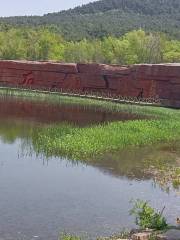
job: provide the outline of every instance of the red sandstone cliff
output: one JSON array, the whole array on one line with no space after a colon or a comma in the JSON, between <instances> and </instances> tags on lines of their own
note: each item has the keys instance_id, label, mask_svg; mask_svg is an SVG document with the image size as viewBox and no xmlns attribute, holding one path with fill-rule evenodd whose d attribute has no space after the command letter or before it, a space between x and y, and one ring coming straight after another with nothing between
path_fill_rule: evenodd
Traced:
<instances>
[{"instance_id":1,"label":"red sandstone cliff","mask_svg":"<svg viewBox=\"0 0 180 240\"><path fill-rule=\"evenodd\" d=\"M66 64L50 62L38 62L16 61L0 61L0 86L19 86L30 87L40 89L55 89L74 90L102 92L110 92L119 95L136 97L140 96L145 98L152 97L156 97L160 98L164 106L180 107L180 64L158 64L154 65L146 64L127 66L96 64Z\"/></svg>"}]
</instances>

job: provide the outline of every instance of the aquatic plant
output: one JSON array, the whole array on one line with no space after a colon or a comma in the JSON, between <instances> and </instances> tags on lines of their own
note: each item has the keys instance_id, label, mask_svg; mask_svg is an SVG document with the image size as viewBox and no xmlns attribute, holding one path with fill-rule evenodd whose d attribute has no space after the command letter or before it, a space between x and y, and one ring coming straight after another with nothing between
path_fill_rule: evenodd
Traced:
<instances>
[{"instance_id":1,"label":"aquatic plant","mask_svg":"<svg viewBox=\"0 0 180 240\"><path fill-rule=\"evenodd\" d=\"M67 233L62 233L61 235L60 233L59 240L81 240L83 239L79 236L74 235Z\"/></svg>"},{"instance_id":2,"label":"aquatic plant","mask_svg":"<svg viewBox=\"0 0 180 240\"><path fill-rule=\"evenodd\" d=\"M166 219L163 216L163 212L165 208L165 206L160 212L155 210L155 209L150 206L147 201L143 201L138 199L134 203L134 205L130 212L130 214L135 216L135 221L138 226L143 229L149 228L150 229L159 230L163 230L167 228L168 226Z\"/></svg>"},{"instance_id":3,"label":"aquatic plant","mask_svg":"<svg viewBox=\"0 0 180 240\"><path fill-rule=\"evenodd\" d=\"M95 126L88 127L84 128L80 128L69 125L55 125L45 128L38 129L38 131L34 132L33 140L33 144L36 150L40 149L45 150L44 153L48 155L59 155L68 157L76 159L86 159L86 160L98 155L101 155L107 152L116 151L126 148L130 146L143 146L160 142L169 142L180 138L180 122L176 121L160 120L137 120L133 121L121 122L116 122Z\"/></svg>"}]
</instances>

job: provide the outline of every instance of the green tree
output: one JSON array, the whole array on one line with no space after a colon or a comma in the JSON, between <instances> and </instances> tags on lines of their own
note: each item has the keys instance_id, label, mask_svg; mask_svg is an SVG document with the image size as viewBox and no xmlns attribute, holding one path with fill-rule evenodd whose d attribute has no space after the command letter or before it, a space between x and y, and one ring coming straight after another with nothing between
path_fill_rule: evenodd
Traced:
<instances>
[{"instance_id":1,"label":"green tree","mask_svg":"<svg viewBox=\"0 0 180 240\"><path fill-rule=\"evenodd\" d=\"M180 41L174 40L170 40L172 41L166 41L163 57L163 61L168 62L180 62Z\"/></svg>"},{"instance_id":2,"label":"green tree","mask_svg":"<svg viewBox=\"0 0 180 240\"><path fill-rule=\"evenodd\" d=\"M24 59L26 56L25 45L25 41L22 37L21 32L21 30L20 30L11 29L6 32L0 32L0 58L3 59Z\"/></svg>"}]
</instances>

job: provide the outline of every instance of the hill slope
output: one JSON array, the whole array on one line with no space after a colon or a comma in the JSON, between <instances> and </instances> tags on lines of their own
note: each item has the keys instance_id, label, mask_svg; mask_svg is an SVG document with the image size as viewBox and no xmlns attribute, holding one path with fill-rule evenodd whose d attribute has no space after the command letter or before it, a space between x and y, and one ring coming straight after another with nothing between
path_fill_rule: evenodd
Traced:
<instances>
[{"instance_id":1,"label":"hill slope","mask_svg":"<svg viewBox=\"0 0 180 240\"><path fill-rule=\"evenodd\" d=\"M142 28L148 31L159 31L167 33L180 39L180 0L103 0L95 2L65 11L47 14L41 17L40 16L18 17L0 18L0 23L4 24L5 23L20 26L33 26L33 27L50 25L52 29L62 34L67 39L79 40L86 37L87 38L101 37L109 35L121 36L123 34L134 29Z\"/></svg>"}]
</instances>

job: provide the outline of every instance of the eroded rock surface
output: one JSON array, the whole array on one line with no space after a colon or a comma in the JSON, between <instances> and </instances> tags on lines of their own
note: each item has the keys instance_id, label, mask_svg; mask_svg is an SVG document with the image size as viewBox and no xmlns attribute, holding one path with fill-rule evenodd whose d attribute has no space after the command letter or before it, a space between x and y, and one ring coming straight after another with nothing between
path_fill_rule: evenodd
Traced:
<instances>
[{"instance_id":1,"label":"eroded rock surface","mask_svg":"<svg viewBox=\"0 0 180 240\"><path fill-rule=\"evenodd\" d=\"M12 61L0 61L0 86L29 87L39 89L61 89L66 90L89 91L111 93L123 96L147 98L160 98L162 105L180 108L180 64L157 64L153 65L149 64L144 64L127 66L96 64L70 64L51 62Z\"/></svg>"}]
</instances>

